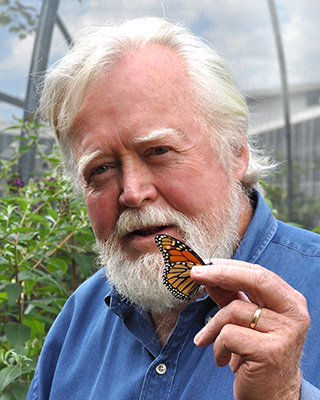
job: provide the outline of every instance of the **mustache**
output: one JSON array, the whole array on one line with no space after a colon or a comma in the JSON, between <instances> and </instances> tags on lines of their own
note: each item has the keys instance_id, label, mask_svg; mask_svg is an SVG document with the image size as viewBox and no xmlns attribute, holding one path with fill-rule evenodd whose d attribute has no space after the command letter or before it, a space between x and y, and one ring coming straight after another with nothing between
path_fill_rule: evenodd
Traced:
<instances>
[{"instance_id":1,"label":"mustache","mask_svg":"<svg viewBox=\"0 0 320 400\"><path fill-rule=\"evenodd\" d=\"M113 235L117 237L122 237L132 232L144 229L151 229L156 227L169 226L176 226L182 229L189 221L185 215L174 209L166 207L167 208L161 208L150 205L139 209L126 209L120 214L113 231Z\"/></svg>"}]
</instances>

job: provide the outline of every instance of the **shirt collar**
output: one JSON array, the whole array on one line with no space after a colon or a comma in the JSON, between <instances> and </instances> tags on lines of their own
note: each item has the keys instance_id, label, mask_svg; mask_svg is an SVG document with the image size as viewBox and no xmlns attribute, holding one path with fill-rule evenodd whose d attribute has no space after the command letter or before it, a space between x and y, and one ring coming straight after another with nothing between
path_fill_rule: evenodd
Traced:
<instances>
[{"instance_id":1,"label":"shirt collar","mask_svg":"<svg viewBox=\"0 0 320 400\"><path fill-rule=\"evenodd\" d=\"M111 288L107 294L105 298L105 302L106 304L114 314L118 315L121 319L125 319L127 317L131 315L134 310L139 310L140 315L144 315L146 313L144 310L128 301L125 297L119 295L115 288ZM205 294L201 297L196 299L185 308L199 307L202 303L206 303L210 302L212 303L210 308L217 306L208 295L209 294Z\"/></svg>"},{"instance_id":2,"label":"shirt collar","mask_svg":"<svg viewBox=\"0 0 320 400\"><path fill-rule=\"evenodd\" d=\"M124 297L119 294L114 287L111 287L105 298L105 302L112 312L119 316L122 319L124 319L132 313L135 308L135 306Z\"/></svg>"},{"instance_id":3,"label":"shirt collar","mask_svg":"<svg viewBox=\"0 0 320 400\"><path fill-rule=\"evenodd\" d=\"M255 263L275 235L277 228L277 222L272 213L268 205L264 201L259 192L255 192L255 196L256 208L250 224L238 248L233 257L235 259Z\"/></svg>"}]
</instances>

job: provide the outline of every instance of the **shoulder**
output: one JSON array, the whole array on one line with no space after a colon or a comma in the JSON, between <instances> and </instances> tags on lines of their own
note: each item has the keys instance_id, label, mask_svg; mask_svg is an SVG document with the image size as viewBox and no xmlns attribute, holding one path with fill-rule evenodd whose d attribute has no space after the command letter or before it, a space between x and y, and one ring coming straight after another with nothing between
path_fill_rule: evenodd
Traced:
<instances>
[{"instance_id":1,"label":"shoulder","mask_svg":"<svg viewBox=\"0 0 320 400\"><path fill-rule=\"evenodd\" d=\"M70 298L73 297L80 300L84 294L87 295L95 297L103 292L105 297L106 293L110 288L105 276L104 268L101 268L89 278L80 285L71 296Z\"/></svg>"},{"instance_id":2,"label":"shoulder","mask_svg":"<svg viewBox=\"0 0 320 400\"><path fill-rule=\"evenodd\" d=\"M100 319L105 319L108 308L105 303L104 299L110 290L110 288L105 277L103 268L101 269L79 286L79 287L69 298L58 316L54 322L48 334L43 347L41 353L34 378L28 394L28 399L40 399L49 398L51 387L55 378L56 371L58 364L63 365L63 371L70 369L75 352L84 347L89 342L93 329L99 326L102 335L105 327Z\"/></svg>"},{"instance_id":3,"label":"shoulder","mask_svg":"<svg viewBox=\"0 0 320 400\"><path fill-rule=\"evenodd\" d=\"M101 269L79 286L77 290L71 295L67 301L51 327L47 336L42 353L50 353L50 357L54 358L60 353L63 343L67 338L77 334L80 329L85 329L102 313L107 309L104 299L108 292L109 288L105 277L103 269Z\"/></svg>"},{"instance_id":4,"label":"shoulder","mask_svg":"<svg viewBox=\"0 0 320 400\"><path fill-rule=\"evenodd\" d=\"M83 324L87 322L86 319L94 318L95 315L106 308L107 308L104 299L110 290L109 284L108 284L104 274L104 269L100 269L92 276L82 283L68 299L49 331L48 338L55 336L63 337L70 328L70 326L81 320Z\"/></svg>"},{"instance_id":5,"label":"shoulder","mask_svg":"<svg viewBox=\"0 0 320 400\"><path fill-rule=\"evenodd\" d=\"M273 238L272 241L274 244L285 248L291 251L304 256L315 257L320 257L320 235L313 232L302 229L295 226L284 223L280 221L277 221L277 229Z\"/></svg>"},{"instance_id":6,"label":"shoulder","mask_svg":"<svg viewBox=\"0 0 320 400\"><path fill-rule=\"evenodd\" d=\"M102 309L107 308L104 300L106 296L110 291L110 287L105 276L104 269L102 268L96 272L96 273L81 284L69 298L66 303L59 316L63 315L72 314L75 318L84 310L86 311L85 315L94 315ZM82 316L83 319L83 313Z\"/></svg>"},{"instance_id":7,"label":"shoulder","mask_svg":"<svg viewBox=\"0 0 320 400\"><path fill-rule=\"evenodd\" d=\"M320 235L282 222L277 221L277 227L273 236L268 244L258 259L258 263L274 272L303 294L313 303L315 303L313 297L318 290L320 283Z\"/></svg>"}]
</instances>

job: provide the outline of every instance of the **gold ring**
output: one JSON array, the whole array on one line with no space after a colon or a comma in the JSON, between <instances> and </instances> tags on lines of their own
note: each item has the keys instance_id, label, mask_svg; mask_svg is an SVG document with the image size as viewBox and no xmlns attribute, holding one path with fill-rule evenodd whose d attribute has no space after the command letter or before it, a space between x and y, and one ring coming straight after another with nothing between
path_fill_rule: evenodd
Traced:
<instances>
[{"instance_id":1,"label":"gold ring","mask_svg":"<svg viewBox=\"0 0 320 400\"><path fill-rule=\"evenodd\" d=\"M258 322L259 318L261 314L262 308L258 307L258 308L255 312L252 320L249 326L249 328L254 329L256 326Z\"/></svg>"}]
</instances>

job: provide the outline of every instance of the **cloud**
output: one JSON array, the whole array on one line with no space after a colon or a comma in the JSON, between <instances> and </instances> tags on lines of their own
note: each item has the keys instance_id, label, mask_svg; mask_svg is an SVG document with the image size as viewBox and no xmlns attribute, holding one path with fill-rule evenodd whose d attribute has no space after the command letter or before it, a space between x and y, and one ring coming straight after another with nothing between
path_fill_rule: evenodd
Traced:
<instances>
[{"instance_id":1,"label":"cloud","mask_svg":"<svg viewBox=\"0 0 320 400\"><path fill-rule=\"evenodd\" d=\"M296 0L291 2L290 0L282 0L286 6L286 10L290 12L290 19L286 19L285 23L282 24L283 40L287 64L289 79L289 83L294 84L304 82L311 82L320 81L320 60L319 43L320 31L319 27L320 5L320 1L311 1L305 2Z\"/></svg>"},{"instance_id":2,"label":"cloud","mask_svg":"<svg viewBox=\"0 0 320 400\"><path fill-rule=\"evenodd\" d=\"M119 20L146 15L165 16L174 21L183 21L190 29L210 42L227 60L233 66L233 70L241 88L248 90L273 86L279 86L279 72L278 63L270 16L266 1L260 2L253 0L226 0L222 2L217 2L210 0L189 1L181 0L146 0L138 2L129 2L125 0L93 0L78 4L76 11L78 18L74 18L68 22L70 28L73 33L89 25L106 23L111 20ZM288 60L288 69L292 84L303 83L307 77L302 74L302 66L306 66L305 59L311 59L307 67L309 80L320 81L320 74L315 66L318 62L319 46L316 40L309 39L319 36L319 26L316 19L320 17L319 0L278 0L276 2L282 23L283 41L286 46L286 53ZM75 13L75 4L71 2L62 2L61 7L61 14L66 16Z\"/></svg>"},{"instance_id":3,"label":"cloud","mask_svg":"<svg viewBox=\"0 0 320 400\"><path fill-rule=\"evenodd\" d=\"M2 41L6 43L6 48L2 55L2 59L0 65L0 91L15 97L24 98L27 86L27 79L29 72L32 53L33 38L29 37L22 41L13 35L9 35ZM4 104L0 102L0 109Z\"/></svg>"},{"instance_id":4,"label":"cloud","mask_svg":"<svg viewBox=\"0 0 320 400\"><path fill-rule=\"evenodd\" d=\"M118 0L70 0L60 2L59 14L72 36L78 31L90 25L103 24L113 20L119 21L124 19L146 15L157 16L165 16L174 21L181 21L194 32L210 42L229 62L240 86L244 91L280 86L278 62L267 1L245 0L226 0L222 1L202 0L142 0L138 1ZM320 0L276 0L277 8L280 19L290 84L320 81L320 52L318 39L320 35ZM4 28L0 28L4 50L1 55L0 71L0 90L22 95L25 89L33 45L31 38L21 41L6 34ZM50 64L66 54L67 49L65 40L57 28L55 28L50 55ZM0 119L2 115L0 102Z\"/></svg>"}]
</instances>

